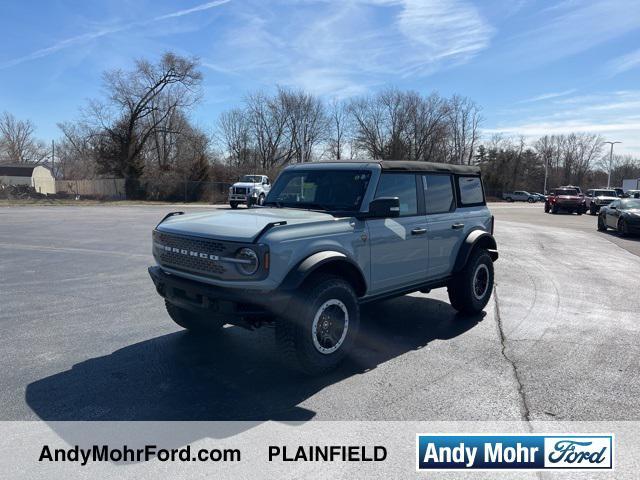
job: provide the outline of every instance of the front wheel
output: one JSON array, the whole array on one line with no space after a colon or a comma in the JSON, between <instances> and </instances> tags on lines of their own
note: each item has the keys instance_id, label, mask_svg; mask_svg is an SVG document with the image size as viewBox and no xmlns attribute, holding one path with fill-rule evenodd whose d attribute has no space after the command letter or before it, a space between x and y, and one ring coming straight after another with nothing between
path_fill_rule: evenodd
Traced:
<instances>
[{"instance_id":1,"label":"front wheel","mask_svg":"<svg viewBox=\"0 0 640 480\"><path fill-rule=\"evenodd\" d=\"M230 202L230 205L232 209L237 209L238 205L238 202Z\"/></svg>"},{"instance_id":2,"label":"front wheel","mask_svg":"<svg viewBox=\"0 0 640 480\"><path fill-rule=\"evenodd\" d=\"M589 214L595 216L597 213L597 207L596 209L595 205L591 204L589 208Z\"/></svg>"},{"instance_id":3,"label":"front wheel","mask_svg":"<svg viewBox=\"0 0 640 480\"><path fill-rule=\"evenodd\" d=\"M322 275L311 278L297 295L292 298L288 314L276 322L276 336L279 347L288 363L292 363L305 373L312 375L323 374L337 367L348 353L353 344L359 328L359 307L357 297L352 286L342 278L331 275Z\"/></svg>"},{"instance_id":4,"label":"front wheel","mask_svg":"<svg viewBox=\"0 0 640 480\"><path fill-rule=\"evenodd\" d=\"M460 272L456 274L447 287L448 294L451 305L460 312L466 314L475 314L481 312L487 304L492 294L494 278L494 273L493 262L488 252L483 249L476 249L472 253L465 266Z\"/></svg>"},{"instance_id":5,"label":"front wheel","mask_svg":"<svg viewBox=\"0 0 640 480\"><path fill-rule=\"evenodd\" d=\"M165 301L166 309L169 315L176 324L192 332L205 333L210 334L219 330L223 327L224 323L219 320L214 318L210 318L203 314L196 314L175 305L166 300Z\"/></svg>"},{"instance_id":6,"label":"front wheel","mask_svg":"<svg viewBox=\"0 0 640 480\"><path fill-rule=\"evenodd\" d=\"M531 198L528 198L527 202L530 203L535 203L536 200L534 198L530 197Z\"/></svg>"},{"instance_id":7,"label":"front wheel","mask_svg":"<svg viewBox=\"0 0 640 480\"><path fill-rule=\"evenodd\" d=\"M619 234L623 236L627 236L629 233L627 222L623 219L619 219L617 226L617 230Z\"/></svg>"},{"instance_id":8,"label":"front wheel","mask_svg":"<svg viewBox=\"0 0 640 480\"><path fill-rule=\"evenodd\" d=\"M555 204L551 209L551 213L553 214L557 214L559 210L559 209Z\"/></svg>"},{"instance_id":9,"label":"front wheel","mask_svg":"<svg viewBox=\"0 0 640 480\"><path fill-rule=\"evenodd\" d=\"M545 213L549 213L550 212L550 208L549 204L545 202L544 211Z\"/></svg>"},{"instance_id":10,"label":"front wheel","mask_svg":"<svg viewBox=\"0 0 640 480\"><path fill-rule=\"evenodd\" d=\"M257 203L259 206L263 206L264 204L265 199L265 195L261 193L258 199L258 203Z\"/></svg>"},{"instance_id":11,"label":"front wheel","mask_svg":"<svg viewBox=\"0 0 640 480\"><path fill-rule=\"evenodd\" d=\"M597 226L597 230L600 231L606 231L607 229L607 227L602 214L598 216Z\"/></svg>"}]
</instances>

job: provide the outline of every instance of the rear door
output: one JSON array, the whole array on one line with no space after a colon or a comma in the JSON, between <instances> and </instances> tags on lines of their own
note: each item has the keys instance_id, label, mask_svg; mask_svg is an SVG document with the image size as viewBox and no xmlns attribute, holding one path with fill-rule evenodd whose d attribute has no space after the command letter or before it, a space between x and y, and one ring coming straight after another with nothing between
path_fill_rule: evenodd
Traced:
<instances>
[{"instance_id":1,"label":"rear door","mask_svg":"<svg viewBox=\"0 0 640 480\"><path fill-rule=\"evenodd\" d=\"M450 274L465 233L464 219L456 211L456 204L455 191L452 174L426 174L421 176L424 193L429 245L429 254L428 279L435 279L444 277Z\"/></svg>"},{"instance_id":2,"label":"rear door","mask_svg":"<svg viewBox=\"0 0 640 480\"><path fill-rule=\"evenodd\" d=\"M398 197L400 201L400 217L392 218L367 220L371 250L371 293L393 290L422 282L426 279L428 264L428 248L427 223L418 194L418 184L419 176L414 173L405 173L383 172L378 183L375 198L384 197Z\"/></svg>"}]
</instances>

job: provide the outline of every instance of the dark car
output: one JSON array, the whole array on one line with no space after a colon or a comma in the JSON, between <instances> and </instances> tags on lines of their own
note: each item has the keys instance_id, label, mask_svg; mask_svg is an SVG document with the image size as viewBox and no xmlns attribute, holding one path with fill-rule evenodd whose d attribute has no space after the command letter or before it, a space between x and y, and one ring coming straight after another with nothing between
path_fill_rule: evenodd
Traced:
<instances>
[{"instance_id":1,"label":"dark car","mask_svg":"<svg viewBox=\"0 0 640 480\"><path fill-rule=\"evenodd\" d=\"M569 213L576 213L581 216L586 210L584 197L580 193L575 187L560 187L551 191L546 200L544 210L547 213L551 212L551 213L555 214L561 211L565 211Z\"/></svg>"},{"instance_id":2,"label":"dark car","mask_svg":"<svg viewBox=\"0 0 640 480\"><path fill-rule=\"evenodd\" d=\"M599 231L605 231L609 228L614 228L622 235L626 235L634 233L640 233L640 199L633 199L620 199L613 202L607 206L603 206L600 211L598 218L598 225L597 227Z\"/></svg>"}]
</instances>

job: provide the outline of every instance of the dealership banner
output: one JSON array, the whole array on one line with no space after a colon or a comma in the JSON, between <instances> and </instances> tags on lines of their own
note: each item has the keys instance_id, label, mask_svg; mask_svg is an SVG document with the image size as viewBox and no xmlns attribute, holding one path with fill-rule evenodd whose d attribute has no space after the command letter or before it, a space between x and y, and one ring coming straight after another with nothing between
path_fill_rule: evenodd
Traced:
<instances>
[{"instance_id":1,"label":"dealership banner","mask_svg":"<svg viewBox=\"0 0 640 480\"><path fill-rule=\"evenodd\" d=\"M635 479L640 468L640 422L488 422L332 421L282 422L270 421L248 422L17 422L0 422L0 470L2 477L11 479L60 478L190 479L195 478L347 478L351 480L378 478L468 478L507 479L536 478L542 470L546 478Z\"/></svg>"}]
</instances>

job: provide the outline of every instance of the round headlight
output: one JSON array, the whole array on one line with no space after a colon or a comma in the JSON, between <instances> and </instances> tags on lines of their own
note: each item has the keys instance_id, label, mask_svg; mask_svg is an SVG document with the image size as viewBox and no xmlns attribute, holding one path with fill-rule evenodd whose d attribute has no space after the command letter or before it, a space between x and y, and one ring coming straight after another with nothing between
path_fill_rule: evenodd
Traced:
<instances>
[{"instance_id":1,"label":"round headlight","mask_svg":"<svg viewBox=\"0 0 640 480\"><path fill-rule=\"evenodd\" d=\"M259 266L259 260L257 255L255 251L249 248L241 248L236 254L236 258L238 261L237 265L241 273L248 275L252 275L258 270Z\"/></svg>"}]
</instances>

